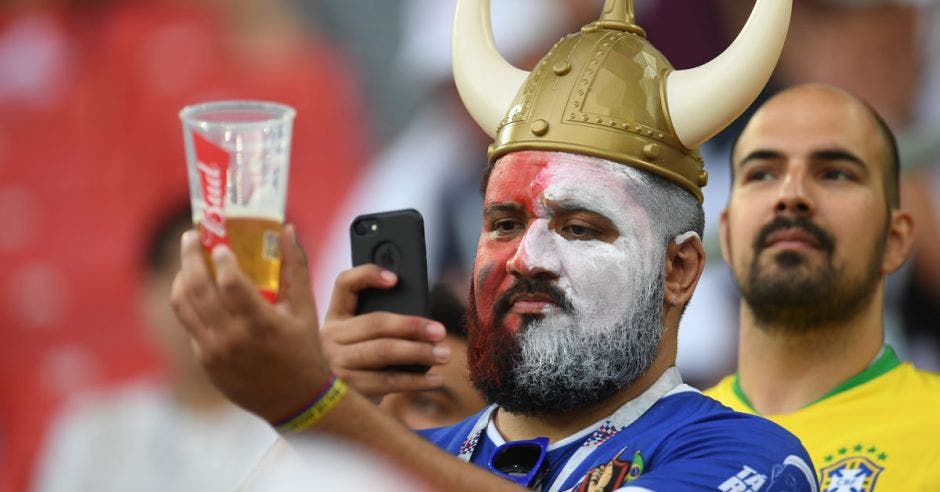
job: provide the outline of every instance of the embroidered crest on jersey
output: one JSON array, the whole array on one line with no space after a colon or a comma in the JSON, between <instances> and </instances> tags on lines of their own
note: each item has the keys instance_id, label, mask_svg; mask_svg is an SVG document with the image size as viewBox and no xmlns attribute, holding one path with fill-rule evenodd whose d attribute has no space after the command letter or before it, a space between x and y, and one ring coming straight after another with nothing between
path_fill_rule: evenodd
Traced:
<instances>
[{"instance_id":1,"label":"embroidered crest on jersey","mask_svg":"<svg viewBox=\"0 0 940 492\"><path fill-rule=\"evenodd\" d=\"M644 472L644 460L640 451L636 451L628 462L629 448L625 448L612 460L606 464L597 466L587 473L577 489L578 492L610 492L618 489L622 485L638 478Z\"/></svg>"},{"instance_id":2,"label":"embroidered crest on jersey","mask_svg":"<svg viewBox=\"0 0 940 492\"><path fill-rule=\"evenodd\" d=\"M874 446L866 446L858 443L852 446L843 446L836 451L825 456L822 465L819 470L821 490L825 492L874 492L878 478L885 467L885 462L888 458L887 453Z\"/></svg>"}]
</instances>

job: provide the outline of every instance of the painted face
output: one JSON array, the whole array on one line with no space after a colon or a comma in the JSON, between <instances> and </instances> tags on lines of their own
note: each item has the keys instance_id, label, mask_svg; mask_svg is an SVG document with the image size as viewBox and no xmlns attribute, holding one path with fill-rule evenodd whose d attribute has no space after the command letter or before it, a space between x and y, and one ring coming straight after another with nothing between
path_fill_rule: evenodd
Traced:
<instances>
[{"instance_id":1,"label":"painted face","mask_svg":"<svg viewBox=\"0 0 940 492\"><path fill-rule=\"evenodd\" d=\"M628 193L628 175L624 166L570 154L535 152L519 152L505 157L493 171L484 201L484 218L475 266L474 285L478 306L493 306L519 276L550 279L569 299L574 310L590 317L597 326L614 324L624 316L623 301L647 286L640 281L663 266L649 262L653 239L645 211L636 204ZM561 308L549 300L521 294L509 307L511 311L501 321L483 317L485 323L501 323L512 332L518 329L524 315L558 315Z\"/></svg>"},{"instance_id":2,"label":"painted face","mask_svg":"<svg viewBox=\"0 0 940 492\"><path fill-rule=\"evenodd\" d=\"M584 384L599 386L581 393L612 393L611 378L619 385L627 384L640 374L625 374L606 365L600 353L619 344L611 358L620 362L632 358L642 367L631 369L643 373L655 353L660 334L662 247L654 237L647 214L630 193L636 170L603 160L561 153L528 151L510 154L495 165L484 200L484 218L474 271L470 326L470 363L475 383L492 400L495 394L484 387L490 382L504 390L514 377L516 385L538 385L567 373ZM618 336L638 338L642 348L631 345L626 355ZM579 367L591 364L598 374L586 375ZM644 321L634 322L640 312ZM637 329L644 329L643 336L637 336ZM523 399L535 399L533 393Z\"/></svg>"},{"instance_id":3,"label":"painted face","mask_svg":"<svg viewBox=\"0 0 940 492\"><path fill-rule=\"evenodd\" d=\"M732 194L721 223L723 249L745 299L761 325L813 326L848 319L867 303L881 280L888 212L885 200L883 164L887 150L879 128L863 106L832 90L805 88L782 95L765 106L751 121L739 141L733 158L735 171Z\"/></svg>"}]
</instances>

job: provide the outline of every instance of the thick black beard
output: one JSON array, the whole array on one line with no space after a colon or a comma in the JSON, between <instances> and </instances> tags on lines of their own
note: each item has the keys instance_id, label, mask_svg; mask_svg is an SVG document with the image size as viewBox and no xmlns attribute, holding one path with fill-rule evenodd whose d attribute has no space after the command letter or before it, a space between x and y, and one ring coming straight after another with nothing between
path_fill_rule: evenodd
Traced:
<instances>
[{"instance_id":1,"label":"thick black beard","mask_svg":"<svg viewBox=\"0 0 940 492\"><path fill-rule=\"evenodd\" d=\"M739 282L742 296L754 316L757 326L767 329L783 329L801 332L832 326L850 320L865 308L871 300L881 279L880 267L884 256L884 243L879 241L869 261L864 277L859 281L852 281L845 278L845 272L835 267L832 262L832 253L836 244L829 234L805 219L778 219L763 228L753 247L755 254L748 273L747 282ZM806 264L808 260L802 253L787 251L780 252L772 260L780 271L776 274L771 274L763 270L759 260L767 236L774 231L786 227L799 227L814 235L827 255L825 264L811 271Z\"/></svg>"},{"instance_id":2,"label":"thick black beard","mask_svg":"<svg viewBox=\"0 0 940 492\"><path fill-rule=\"evenodd\" d=\"M661 271L653 287L640 299L624 301L642 303L642 309L620 323L619 327L609 332L593 333L582 327L577 336L595 338L589 348L593 353L583 355L583 361L597 360L608 361L606 374L598 376L597 369L575 363L556 378L547 373L544 378L524 380L520 377L519 368L524 363L520 341L523 336L538 336L540 316L525 316L516 337L497 325L503 316L496 316L501 304L498 300L494 309L494 326L483 326L471 287L470 303L468 307L468 356L472 381L488 402L495 403L510 413L538 416L563 414L592 406L606 399L631 384L648 370L657 353L662 334L661 323L663 291ZM571 305L565 297L565 303L559 303L563 310ZM551 285L563 298L564 293Z\"/></svg>"}]
</instances>

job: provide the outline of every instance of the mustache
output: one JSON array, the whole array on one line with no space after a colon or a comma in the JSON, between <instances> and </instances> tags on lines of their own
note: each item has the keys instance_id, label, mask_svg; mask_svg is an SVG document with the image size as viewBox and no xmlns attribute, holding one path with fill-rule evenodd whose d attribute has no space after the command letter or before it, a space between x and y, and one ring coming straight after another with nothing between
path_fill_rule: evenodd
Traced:
<instances>
[{"instance_id":1,"label":"mustache","mask_svg":"<svg viewBox=\"0 0 940 492\"><path fill-rule=\"evenodd\" d=\"M563 291L553 284L548 280L536 278L518 278L497 300L493 307L493 320L500 320L508 313L516 296L522 294L542 294L546 296L560 309L566 313L573 313L574 307Z\"/></svg>"},{"instance_id":2,"label":"mustache","mask_svg":"<svg viewBox=\"0 0 940 492\"><path fill-rule=\"evenodd\" d=\"M762 228L754 242L753 249L757 254L766 248L766 243L770 235L778 231L786 229L801 229L812 236L823 250L830 254L834 250L835 240L831 235L808 219L801 217L794 218L790 217L779 216Z\"/></svg>"}]
</instances>

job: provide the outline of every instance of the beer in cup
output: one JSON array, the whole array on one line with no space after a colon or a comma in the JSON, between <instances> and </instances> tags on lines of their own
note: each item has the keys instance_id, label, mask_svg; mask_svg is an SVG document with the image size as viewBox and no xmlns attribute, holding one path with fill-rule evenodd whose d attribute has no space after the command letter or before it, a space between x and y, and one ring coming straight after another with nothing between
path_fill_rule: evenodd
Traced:
<instances>
[{"instance_id":1,"label":"beer in cup","mask_svg":"<svg viewBox=\"0 0 940 492\"><path fill-rule=\"evenodd\" d=\"M292 124L296 111L289 106L277 103L254 101L220 101L186 106L180 111L188 171L193 222L199 232L207 264L213 270L209 256L214 248L222 244L228 245L236 256L240 267L254 283L265 298L273 302L277 297L281 264L278 240L284 220L288 177Z\"/></svg>"}]
</instances>

